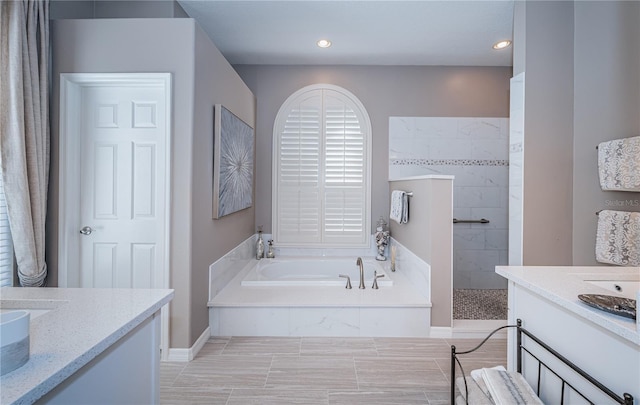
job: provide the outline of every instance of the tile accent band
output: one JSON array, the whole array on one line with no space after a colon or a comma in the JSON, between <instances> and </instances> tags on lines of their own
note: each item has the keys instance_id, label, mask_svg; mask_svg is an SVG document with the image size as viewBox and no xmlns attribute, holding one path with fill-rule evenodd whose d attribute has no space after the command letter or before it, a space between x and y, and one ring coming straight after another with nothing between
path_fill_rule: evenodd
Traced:
<instances>
[{"instance_id":1,"label":"tile accent band","mask_svg":"<svg viewBox=\"0 0 640 405\"><path fill-rule=\"evenodd\" d=\"M390 159L390 165L415 166L509 166L509 160L489 159Z\"/></svg>"}]
</instances>

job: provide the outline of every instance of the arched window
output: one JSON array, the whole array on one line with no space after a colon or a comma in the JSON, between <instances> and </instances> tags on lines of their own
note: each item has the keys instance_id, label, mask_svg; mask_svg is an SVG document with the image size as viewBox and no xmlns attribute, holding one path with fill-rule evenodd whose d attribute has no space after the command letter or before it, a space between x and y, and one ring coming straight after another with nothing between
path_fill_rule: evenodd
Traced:
<instances>
[{"instance_id":1,"label":"arched window","mask_svg":"<svg viewBox=\"0 0 640 405\"><path fill-rule=\"evenodd\" d=\"M273 238L279 246L339 247L368 247L370 232L370 186L371 124L365 108L355 96L343 88L325 84L318 84L305 87L291 95L280 108L274 124L273 175Z\"/></svg>"}]
</instances>

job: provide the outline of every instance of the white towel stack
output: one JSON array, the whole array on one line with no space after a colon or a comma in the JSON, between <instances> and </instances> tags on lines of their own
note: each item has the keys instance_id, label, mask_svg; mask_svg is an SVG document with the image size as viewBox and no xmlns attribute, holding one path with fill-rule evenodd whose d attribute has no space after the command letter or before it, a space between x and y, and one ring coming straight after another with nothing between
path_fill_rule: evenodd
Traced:
<instances>
[{"instance_id":1,"label":"white towel stack","mask_svg":"<svg viewBox=\"0 0 640 405\"><path fill-rule=\"evenodd\" d=\"M595 254L597 262L626 266L640 266L640 212L629 212L606 210L602 210L598 215L598 219Z\"/></svg>"},{"instance_id":2,"label":"white towel stack","mask_svg":"<svg viewBox=\"0 0 640 405\"><path fill-rule=\"evenodd\" d=\"M390 219L395 221L399 224L403 224L408 222L409 218L409 197L405 191L393 190L391 197L391 202Z\"/></svg>"},{"instance_id":3,"label":"white towel stack","mask_svg":"<svg viewBox=\"0 0 640 405\"><path fill-rule=\"evenodd\" d=\"M468 404L477 405L504 405L523 404L542 405L542 401L538 397L521 374L508 371L502 366L490 368L484 368L471 371L471 378L466 378L466 390L465 383L462 377L456 379L456 385L461 395L456 398L456 405ZM468 392L468 398L465 396Z\"/></svg>"},{"instance_id":4,"label":"white towel stack","mask_svg":"<svg viewBox=\"0 0 640 405\"><path fill-rule=\"evenodd\" d=\"M603 142L598 145L598 163L599 177L602 190L623 191L633 191L640 192L640 136Z\"/></svg>"},{"instance_id":5,"label":"white towel stack","mask_svg":"<svg viewBox=\"0 0 640 405\"><path fill-rule=\"evenodd\" d=\"M536 404L543 405L543 403L537 396L521 374L509 371L484 368L482 370L482 377L485 383L493 401L497 405L530 404Z\"/></svg>"}]
</instances>

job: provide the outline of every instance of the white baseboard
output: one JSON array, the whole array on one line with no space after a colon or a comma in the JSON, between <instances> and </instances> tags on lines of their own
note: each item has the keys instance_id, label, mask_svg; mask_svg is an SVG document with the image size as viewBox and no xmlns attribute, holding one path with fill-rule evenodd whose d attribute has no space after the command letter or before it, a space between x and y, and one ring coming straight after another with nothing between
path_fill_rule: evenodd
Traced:
<instances>
[{"instance_id":1,"label":"white baseboard","mask_svg":"<svg viewBox=\"0 0 640 405\"><path fill-rule=\"evenodd\" d=\"M450 327L437 327L432 326L430 329L429 337L434 338L451 338L452 336L452 328Z\"/></svg>"},{"instance_id":2,"label":"white baseboard","mask_svg":"<svg viewBox=\"0 0 640 405\"><path fill-rule=\"evenodd\" d=\"M188 362L193 360L208 340L211 335L210 327L207 327L199 337L196 341L191 348L170 348L168 356L167 361L172 362Z\"/></svg>"},{"instance_id":3,"label":"white baseboard","mask_svg":"<svg viewBox=\"0 0 640 405\"><path fill-rule=\"evenodd\" d=\"M455 338L483 338L487 337L489 333L498 328L507 324L507 320L453 320L452 337ZM500 338L506 338L507 334L506 328L496 333L493 337Z\"/></svg>"}]
</instances>

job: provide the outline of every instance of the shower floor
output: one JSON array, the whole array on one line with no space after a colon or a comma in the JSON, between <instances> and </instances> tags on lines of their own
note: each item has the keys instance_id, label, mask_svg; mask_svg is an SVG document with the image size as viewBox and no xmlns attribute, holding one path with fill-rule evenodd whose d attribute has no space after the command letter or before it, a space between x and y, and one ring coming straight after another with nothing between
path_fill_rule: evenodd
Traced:
<instances>
[{"instance_id":1,"label":"shower floor","mask_svg":"<svg viewBox=\"0 0 640 405\"><path fill-rule=\"evenodd\" d=\"M498 320L507 319L507 289L454 289L453 294L453 319L464 320Z\"/></svg>"}]
</instances>

